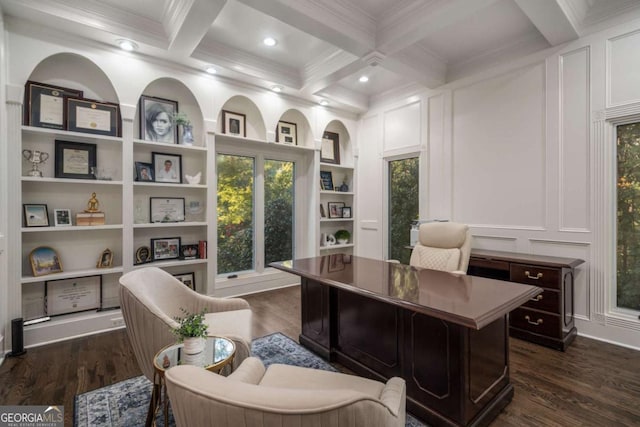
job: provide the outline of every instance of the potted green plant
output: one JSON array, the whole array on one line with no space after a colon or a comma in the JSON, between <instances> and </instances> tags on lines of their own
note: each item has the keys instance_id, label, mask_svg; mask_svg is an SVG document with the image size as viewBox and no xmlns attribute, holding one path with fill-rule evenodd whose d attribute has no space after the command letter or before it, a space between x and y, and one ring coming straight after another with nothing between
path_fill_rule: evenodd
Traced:
<instances>
[{"instance_id":1,"label":"potted green plant","mask_svg":"<svg viewBox=\"0 0 640 427\"><path fill-rule=\"evenodd\" d=\"M337 231L334 235L336 240L337 240L338 244L344 244L348 243L351 236L350 232L347 230L342 229Z\"/></svg>"},{"instance_id":2,"label":"potted green plant","mask_svg":"<svg viewBox=\"0 0 640 427\"><path fill-rule=\"evenodd\" d=\"M185 113L178 112L173 114L173 121L177 126L182 126L181 143L184 145L192 145L194 141L192 131L192 125L188 117Z\"/></svg>"},{"instance_id":3,"label":"potted green plant","mask_svg":"<svg viewBox=\"0 0 640 427\"><path fill-rule=\"evenodd\" d=\"M205 322L205 316L204 311L200 313L190 313L182 307L181 310L185 315L182 317L175 317L174 319L178 322L178 326L172 329L173 333L177 336L179 341L184 343L184 352L187 354L196 354L202 352L204 349L208 326Z\"/></svg>"}]
</instances>

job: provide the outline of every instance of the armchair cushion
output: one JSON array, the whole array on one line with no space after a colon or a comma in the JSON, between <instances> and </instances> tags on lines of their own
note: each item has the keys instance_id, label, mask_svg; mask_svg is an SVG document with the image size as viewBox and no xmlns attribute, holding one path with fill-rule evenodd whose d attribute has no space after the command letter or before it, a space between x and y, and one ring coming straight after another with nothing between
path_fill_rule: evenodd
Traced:
<instances>
[{"instance_id":1,"label":"armchair cushion","mask_svg":"<svg viewBox=\"0 0 640 427\"><path fill-rule=\"evenodd\" d=\"M458 268L460 257L460 251L458 248L444 249L430 247L418 245L414 249L411 255L410 262L411 265L419 265L420 267L437 270L446 271L451 271Z\"/></svg>"}]
</instances>

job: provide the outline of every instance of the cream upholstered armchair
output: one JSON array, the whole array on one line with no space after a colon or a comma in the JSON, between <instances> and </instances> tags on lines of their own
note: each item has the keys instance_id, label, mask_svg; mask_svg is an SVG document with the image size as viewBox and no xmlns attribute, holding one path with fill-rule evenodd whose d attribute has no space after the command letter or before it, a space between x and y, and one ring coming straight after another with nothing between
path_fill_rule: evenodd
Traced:
<instances>
[{"instance_id":1,"label":"cream upholstered armchair","mask_svg":"<svg viewBox=\"0 0 640 427\"><path fill-rule=\"evenodd\" d=\"M245 300L237 298L215 298L200 294L190 289L170 274L156 267L136 269L120 277L120 300L128 335L140 368L146 377L153 382L154 378L153 358L160 349L176 341L171 329L178 325L174 318L183 315L181 308L193 313L206 312L205 320L209 326L208 333L212 335L224 336L233 340L236 346L236 355L233 365L239 365L250 353L252 315L249 305Z\"/></svg>"},{"instance_id":2,"label":"cream upholstered armchair","mask_svg":"<svg viewBox=\"0 0 640 427\"><path fill-rule=\"evenodd\" d=\"M259 359L252 357L244 360L238 369L226 378L198 367L183 365L169 369L165 374L167 389L177 427L233 427L237 426L254 427L308 426L319 427L382 427L405 426L406 386L403 378L393 377L385 383L345 374L278 364L270 365L266 370Z\"/></svg>"},{"instance_id":3,"label":"cream upholstered armchair","mask_svg":"<svg viewBox=\"0 0 640 427\"><path fill-rule=\"evenodd\" d=\"M462 273L466 273L468 267L471 249L471 236L470 231L467 225L453 222L433 222L420 224L418 241L414 247L410 260L410 265L437 270Z\"/></svg>"}]
</instances>

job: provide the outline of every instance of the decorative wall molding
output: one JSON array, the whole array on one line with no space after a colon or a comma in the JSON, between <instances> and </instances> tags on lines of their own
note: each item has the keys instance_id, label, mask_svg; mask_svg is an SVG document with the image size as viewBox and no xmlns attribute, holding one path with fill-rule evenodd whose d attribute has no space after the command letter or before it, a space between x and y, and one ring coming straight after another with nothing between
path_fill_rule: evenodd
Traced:
<instances>
[{"instance_id":1,"label":"decorative wall molding","mask_svg":"<svg viewBox=\"0 0 640 427\"><path fill-rule=\"evenodd\" d=\"M552 244L563 245L584 246L591 246L591 242L576 241L572 241L553 239L552 239L529 238L528 240L532 243L541 243Z\"/></svg>"}]
</instances>

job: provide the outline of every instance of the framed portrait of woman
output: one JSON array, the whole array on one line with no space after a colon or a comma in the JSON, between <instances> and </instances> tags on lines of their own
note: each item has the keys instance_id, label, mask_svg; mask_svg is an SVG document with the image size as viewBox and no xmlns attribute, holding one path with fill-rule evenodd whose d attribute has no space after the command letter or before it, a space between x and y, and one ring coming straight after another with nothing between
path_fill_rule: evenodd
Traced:
<instances>
[{"instance_id":1,"label":"framed portrait of woman","mask_svg":"<svg viewBox=\"0 0 640 427\"><path fill-rule=\"evenodd\" d=\"M157 142L171 144L178 144L178 130L173 117L178 113L178 102L170 100L142 95L140 98L139 112L140 122L140 139L147 141Z\"/></svg>"}]
</instances>

